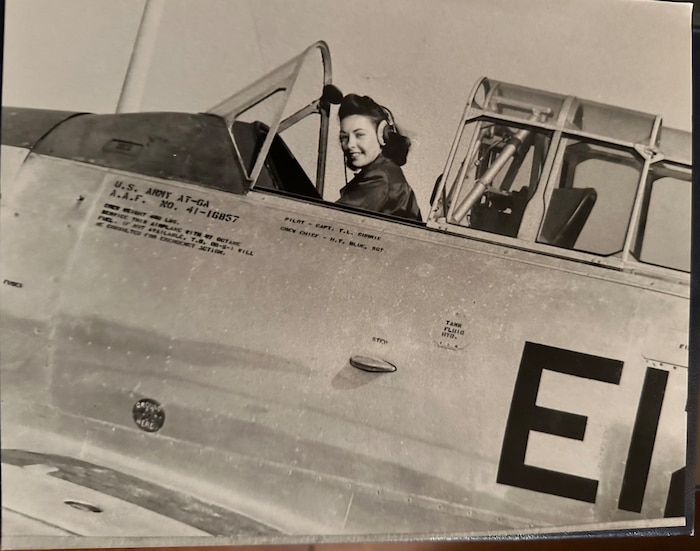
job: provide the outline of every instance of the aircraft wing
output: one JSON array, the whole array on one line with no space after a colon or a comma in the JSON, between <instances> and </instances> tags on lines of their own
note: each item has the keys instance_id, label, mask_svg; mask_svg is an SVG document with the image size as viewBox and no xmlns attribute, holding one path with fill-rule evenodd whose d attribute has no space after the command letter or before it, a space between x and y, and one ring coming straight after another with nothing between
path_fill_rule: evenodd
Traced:
<instances>
[{"instance_id":1,"label":"aircraft wing","mask_svg":"<svg viewBox=\"0 0 700 551\"><path fill-rule=\"evenodd\" d=\"M244 516L158 484L109 468L68 456L38 453L8 448L2 453L3 473L3 533L9 536L31 533L35 535L134 536L174 535L179 536L234 535L240 532L251 534L274 533L274 529Z\"/></svg>"}]
</instances>

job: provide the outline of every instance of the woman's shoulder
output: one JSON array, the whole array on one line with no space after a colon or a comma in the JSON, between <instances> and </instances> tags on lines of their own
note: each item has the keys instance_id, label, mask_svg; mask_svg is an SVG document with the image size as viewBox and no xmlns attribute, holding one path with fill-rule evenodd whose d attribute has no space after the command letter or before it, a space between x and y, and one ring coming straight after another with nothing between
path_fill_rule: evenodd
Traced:
<instances>
[{"instance_id":1,"label":"woman's shoulder","mask_svg":"<svg viewBox=\"0 0 700 551\"><path fill-rule=\"evenodd\" d=\"M391 183L399 181L406 181L401 167L392 160L380 155L375 161L366 167L365 174L367 178L379 177L385 179Z\"/></svg>"}]
</instances>

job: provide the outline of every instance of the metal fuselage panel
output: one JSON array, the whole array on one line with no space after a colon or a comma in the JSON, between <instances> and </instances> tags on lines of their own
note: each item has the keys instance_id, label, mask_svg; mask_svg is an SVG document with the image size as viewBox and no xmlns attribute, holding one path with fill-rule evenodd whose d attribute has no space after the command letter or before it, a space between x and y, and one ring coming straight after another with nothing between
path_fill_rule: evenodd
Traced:
<instances>
[{"instance_id":1,"label":"metal fuselage panel","mask_svg":"<svg viewBox=\"0 0 700 551\"><path fill-rule=\"evenodd\" d=\"M42 448L40 430L20 413L36 403L45 429L59 431L81 454L136 467L157 461L162 480L216 496L212 498L286 531L310 530L325 534L493 530L663 518L672 474L684 466L688 306L687 287L547 256L261 192L242 196L31 154L12 182L3 181L2 226L3 446ZM562 373L544 364L536 405L587 417L582 441L531 430L524 463L598 481L595 503L497 482L509 417L523 355L532 344L610 359L623 365L618 384ZM629 474L625 468L648 369L668 373L642 510L621 510L618 499ZM158 432L144 433L134 421L133 405L145 397L159 402L166 420ZM349 365L353 355L381 359L397 367L394 373L368 373Z\"/></svg>"}]
</instances>

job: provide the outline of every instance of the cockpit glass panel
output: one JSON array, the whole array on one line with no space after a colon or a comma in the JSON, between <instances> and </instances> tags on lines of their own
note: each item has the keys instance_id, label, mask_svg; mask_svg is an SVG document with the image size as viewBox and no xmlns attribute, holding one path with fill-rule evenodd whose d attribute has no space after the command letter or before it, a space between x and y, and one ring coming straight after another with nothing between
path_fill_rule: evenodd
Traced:
<instances>
[{"instance_id":1,"label":"cockpit glass panel","mask_svg":"<svg viewBox=\"0 0 700 551\"><path fill-rule=\"evenodd\" d=\"M318 154L317 144L319 133L320 117L318 113L311 113L275 135L257 180L256 187L281 191L297 196L319 198L314 184ZM232 125L232 136L243 165L249 175L258 161L271 125L279 114L280 102L285 100L285 94L281 90L272 94L259 103L238 115Z\"/></svg>"},{"instance_id":2,"label":"cockpit glass panel","mask_svg":"<svg viewBox=\"0 0 700 551\"><path fill-rule=\"evenodd\" d=\"M288 149L294 156L299 164L302 168L307 179L313 183L316 179L316 172L319 153L317 145L320 129L321 119L318 113L308 116L281 132L280 135L284 143ZM271 155L274 155L275 151L271 151Z\"/></svg>"},{"instance_id":3,"label":"cockpit glass panel","mask_svg":"<svg viewBox=\"0 0 700 551\"><path fill-rule=\"evenodd\" d=\"M558 185L552 192L539 235L538 242L604 256L622 253L643 166L642 160L630 151L568 138L565 142L565 147L558 174L553 176Z\"/></svg>"},{"instance_id":4,"label":"cockpit glass panel","mask_svg":"<svg viewBox=\"0 0 700 551\"><path fill-rule=\"evenodd\" d=\"M671 128L662 127L658 147L660 152L665 158L689 165L692 163L692 144L691 133Z\"/></svg>"},{"instance_id":5,"label":"cockpit glass panel","mask_svg":"<svg viewBox=\"0 0 700 551\"><path fill-rule=\"evenodd\" d=\"M566 124L568 128L614 140L632 143L638 143L649 144L655 120L654 116L643 113L595 103L582 100L578 100L569 113Z\"/></svg>"},{"instance_id":6,"label":"cockpit glass panel","mask_svg":"<svg viewBox=\"0 0 700 551\"><path fill-rule=\"evenodd\" d=\"M250 175L257 160L270 127L273 125L283 107L285 99L285 90L276 90L249 108L236 115L233 124L233 135L235 145L247 174Z\"/></svg>"},{"instance_id":7,"label":"cockpit glass panel","mask_svg":"<svg viewBox=\"0 0 700 551\"><path fill-rule=\"evenodd\" d=\"M647 181L647 191L644 210L642 214L635 256L642 262L688 272L690 271L691 200L691 171L662 162L652 166Z\"/></svg>"},{"instance_id":8,"label":"cockpit glass panel","mask_svg":"<svg viewBox=\"0 0 700 551\"><path fill-rule=\"evenodd\" d=\"M458 148L453 167L448 174L444 193L441 198L446 207L448 222L492 233L513 237L517 236L524 213L537 188L548 152L551 138L550 133L525 127L515 127L486 119L478 122L475 130L476 138L465 152L462 143Z\"/></svg>"},{"instance_id":9,"label":"cockpit glass panel","mask_svg":"<svg viewBox=\"0 0 700 551\"><path fill-rule=\"evenodd\" d=\"M563 105L565 97L560 95L509 84L498 82L492 82L492 87L487 95L484 110L498 114L530 121L536 120L540 122L555 123Z\"/></svg>"},{"instance_id":10,"label":"cockpit glass panel","mask_svg":"<svg viewBox=\"0 0 700 551\"><path fill-rule=\"evenodd\" d=\"M476 123L466 124L455 147L455 154L453 160L449 165L447 174L441 174L436 181L433 190L430 201L431 205L434 205L434 217L438 219L444 219L449 208L453 201L455 193L459 193L464 181L466 168L474 169L473 157L477 152L470 154L469 146L475 134L479 135L484 124L493 125L489 122L480 121ZM444 187L440 185L442 180L446 181ZM441 191L437 197L437 190Z\"/></svg>"}]
</instances>

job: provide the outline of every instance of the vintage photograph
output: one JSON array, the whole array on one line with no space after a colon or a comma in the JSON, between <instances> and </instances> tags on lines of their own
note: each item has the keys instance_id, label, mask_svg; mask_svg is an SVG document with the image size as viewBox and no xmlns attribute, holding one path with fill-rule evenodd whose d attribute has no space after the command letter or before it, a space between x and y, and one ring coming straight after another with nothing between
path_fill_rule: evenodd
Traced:
<instances>
[{"instance_id":1,"label":"vintage photograph","mask_svg":"<svg viewBox=\"0 0 700 551\"><path fill-rule=\"evenodd\" d=\"M697 391L689 392L689 345L691 198L691 3L639 0L6 0L3 61L0 260L2 543L4 549L361 542L559 537L590 533L687 534L692 529Z\"/></svg>"}]
</instances>

